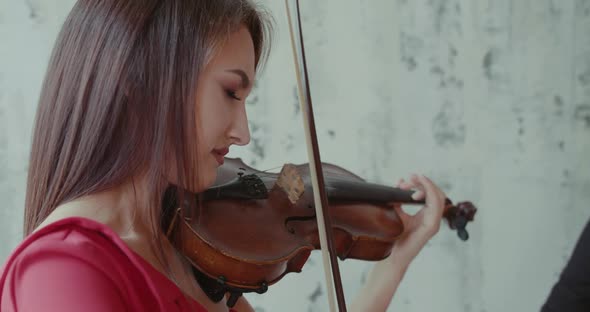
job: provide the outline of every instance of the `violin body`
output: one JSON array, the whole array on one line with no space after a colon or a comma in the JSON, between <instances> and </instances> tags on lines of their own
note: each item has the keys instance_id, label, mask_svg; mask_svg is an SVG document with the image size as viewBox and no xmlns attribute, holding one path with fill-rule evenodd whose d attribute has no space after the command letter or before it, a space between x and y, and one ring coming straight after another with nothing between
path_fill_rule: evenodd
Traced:
<instances>
[{"instance_id":1,"label":"violin body","mask_svg":"<svg viewBox=\"0 0 590 312\"><path fill-rule=\"evenodd\" d=\"M196 214L180 210L181 217L177 221L183 246L177 246L195 267L197 279L213 300L220 300L227 291L235 295L234 301L244 292L265 292L269 286L277 282L287 273L301 271L312 250L321 249L308 164L294 165L285 165L280 173L263 172L247 166L239 159L226 158L224 165L220 167L215 185L199 196L201 204ZM375 261L387 258L395 242L404 233L404 225L393 208L393 203L422 203L411 198L412 192L365 182L362 178L338 166L322 163L328 197L335 251L341 260L348 258ZM471 205L459 213L459 209L453 205L449 211L455 209L454 215L462 215L464 220L472 220L476 209Z\"/></svg>"}]
</instances>

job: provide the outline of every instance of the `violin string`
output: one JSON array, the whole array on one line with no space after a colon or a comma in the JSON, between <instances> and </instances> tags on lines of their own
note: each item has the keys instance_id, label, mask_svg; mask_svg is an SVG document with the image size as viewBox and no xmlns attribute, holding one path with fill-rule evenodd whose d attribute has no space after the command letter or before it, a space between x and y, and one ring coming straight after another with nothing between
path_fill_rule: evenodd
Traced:
<instances>
[{"instance_id":1,"label":"violin string","mask_svg":"<svg viewBox=\"0 0 590 312\"><path fill-rule=\"evenodd\" d=\"M276 166L278 167L274 167L261 171L264 173L268 173L268 171L273 170L280 168L282 168L282 166Z\"/></svg>"},{"instance_id":2,"label":"violin string","mask_svg":"<svg viewBox=\"0 0 590 312\"><path fill-rule=\"evenodd\" d=\"M275 176L279 173L269 172L268 171L276 169L281 167L275 167L273 168L272 168L260 171L255 174L257 174L261 177L277 177ZM347 180L346 177L343 176L342 178L338 176L333 177L327 176L325 176L324 179L327 182L333 182ZM350 181L353 182L354 182L354 180Z\"/></svg>"}]
</instances>

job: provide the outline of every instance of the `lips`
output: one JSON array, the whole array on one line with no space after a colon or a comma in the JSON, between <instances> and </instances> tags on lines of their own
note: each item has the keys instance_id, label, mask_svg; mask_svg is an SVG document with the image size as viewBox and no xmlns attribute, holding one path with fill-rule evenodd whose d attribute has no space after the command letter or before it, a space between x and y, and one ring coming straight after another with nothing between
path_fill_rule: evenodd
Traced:
<instances>
[{"instance_id":1,"label":"lips","mask_svg":"<svg viewBox=\"0 0 590 312\"><path fill-rule=\"evenodd\" d=\"M212 153L215 157L219 165L223 165L224 161L224 156L229 152L229 148L228 147L224 147L226 148L214 149L212 152Z\"/></svg>"}]
</instances>

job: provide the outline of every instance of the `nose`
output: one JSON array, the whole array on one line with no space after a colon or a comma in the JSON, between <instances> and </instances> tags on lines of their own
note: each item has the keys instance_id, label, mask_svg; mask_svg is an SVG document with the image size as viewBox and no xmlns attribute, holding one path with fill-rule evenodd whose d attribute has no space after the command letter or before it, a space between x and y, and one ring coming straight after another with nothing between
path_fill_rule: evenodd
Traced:
<instances>
[{"instance_id":1,"label":"nose","mask_svg":"<svg viewBox=\"0 0 590 312\"><path fill-rule=\"evenodd\" d=\"M240 109L236 109L233 121L229 130L229 135L232 143L240 146L247 145L250 141L250 133L248 124L248 120L245 105L239 105Z\"/></svg>"}]
</instances>

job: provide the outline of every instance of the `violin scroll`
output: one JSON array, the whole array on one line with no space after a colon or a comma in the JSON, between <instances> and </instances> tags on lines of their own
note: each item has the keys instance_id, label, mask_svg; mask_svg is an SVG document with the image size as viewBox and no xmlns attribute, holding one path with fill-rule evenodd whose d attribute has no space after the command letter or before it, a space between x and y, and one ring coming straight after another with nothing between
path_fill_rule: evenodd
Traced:
<instances>
[{"instance_id":1,"label":"violin scroll","mask_svg":"<svg viewBox=\"0 0 590 312\"><path fill-rule=\"evenodd\" d=\"M473 203L469 201L461 202L454 206L451 201L447 198L446 203L445 212L443 216L447 221L451 229L456 229L459 238L464 241L468 240L469 236L468 232L466 231L466 227L467 223L474 220L475 213L477 212L477 209Z\"/></svg>"}]
</instances>

